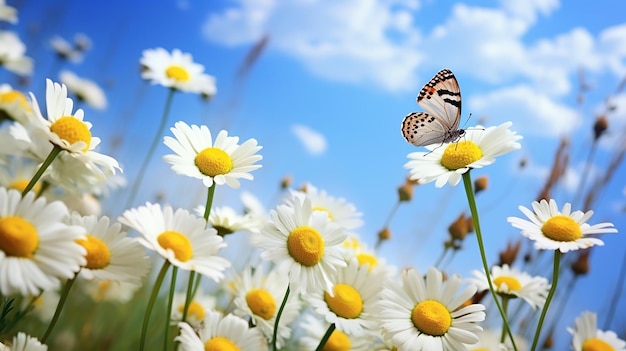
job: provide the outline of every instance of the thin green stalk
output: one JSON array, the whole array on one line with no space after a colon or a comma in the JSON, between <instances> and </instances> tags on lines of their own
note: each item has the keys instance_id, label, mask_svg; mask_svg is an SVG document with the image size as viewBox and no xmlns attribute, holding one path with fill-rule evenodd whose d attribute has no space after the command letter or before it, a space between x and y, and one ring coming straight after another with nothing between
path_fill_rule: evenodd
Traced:
<instances>
[{"instance_id":1,"label":"thin green stalk","mask_svg":"<svg viewBox=\"0 0 626 351\"><path fill-rule=\"evenodd\" d=\"M50 165L57 156L63 149L60 146L54 145L52 150L39 168L33 177L27 185L22 192L22 198L30 191L39 180L45 171Z\"/></svg>"},{"instance_id":2,"label":"thin green stalk","mask_svg":"<svg viewBox=\"0 0 626 351\"><path fill-rule=\"evenodd\" d=\"M186 322L188 311L189 306L195 294L194 287L195 275L195 271L190 271L185 301L182 317L182 322Z\"/></svg>"},{"instance_id":3,"label":"thin green stalk","mask_svg":"<svg viewBox=\"0 0 626 351\"><path fill-rule=\"evenodd\" d=\"M68 279L61 292L59 301L52 319L46 331L41 339L41 343L45 344L59 318L72 286L76 278L76 275L74 278Z\"/></svg>"},{"instance_id":4,"label":"thin green stalk","mask_svg":"<svg viewBox=\"0 0 626 351\"><path fill-rule=\"evenodd\" d=\"M204 218L207 222L208 225L208 221L211 209L215 191L216 185L214 181L213 183L208 189L207 199L206 202L204 214Z\"/></svg>"},{"instance_id":5,"label":"thin green stalk","mask_svg":"<svg viewBox=\"0 0 626 351\"><path fill-rule=\"evenodd\" d=\"M275 320L273 333L272 344L272 349L273 351L277 351L276 343L278 332L279 321L287 301L288 297L290 293L290 287L288 286L284 296L283 300L279 309Z\"/></svg>"},{"instance_id":6,"label":"thin green stalk","mask_svg":"<svg viewBox=\"0 0 626 351\"><path fill-rule=\"evenodd\" d=\"M326 332L320 341L316 349L316 351L322 351L328 340L334 331L335 329L335 323L331 323Z\"/></svg>"},{"instance_id":7,"label":"thin green stalk","mask_svg":"<svg viewBox=\"0 0 626 351\"><path fill-rule=\"evenodd\" d=\"M537 345L544 320L546 315L551 301L555 293L558 281L559 273L559 269L561 256L561 252L557 248L554 252L553 281L547 297L540 316L535 333L531 350L532 351L536 350Z\"/></svg>"},{"instance_id":8,"label":"thin green stalk","mask_svg":"<svg viewBox=\"0 0 626 351\"><path fill-rule=\"evenodd\" d=\"M129 208L133 203L146 172L147 168L160 141L166 126L174 94L176 89L171 88L167 97L162 117L156 133L153 139L149 149L146 155L143 159L138 175L135 179L125 206L125 208Z\"/></svg>"},{"instance_id":9,"label":"thin green stalk","mask_svg":"<svg viewBox=\"0 0 626 351\"><path fill-rule=\"evenodd\" d=\"M159 291L163 281L166 273L171 264L169 261L165 260L159 272L154 284L148 303L142 326L140 342L140 351L143 351L145 347L145 340L147 332L147 329L150 318L151 313Z\"/></svg>"},{"instance_id":10,"label":"thin green stalk","mask_svg":"<svg viewBox=\"0 0 626 351\"><path fill-rule=\"evenodd\" d=\"M168 296L168 300L166 314L165 316L166 320L165 326L164 337L163 350L165 351L167 350L167 346L169 342L169 334L171 315L173 302L174 294L176 287L176 279L177 275L178 267L174 266L172 272L171 277L171 281Z\"/></svg>"},{"instance_id":11,"label":"thin green stalk","mask_svg":"<svg viewBox=\"0 0 626 351\"><path fill-rule=\"evenodd\" d=\"M480 252L483 267L489 287L490 292L502 318L504 327L509 336L513 347L515 351L518 350L514 340L512 332L509 325L507 317L499 301L492 281L488 263L487 262L483 239L479 219L474 193L472 179L471 181L470 171L468 171L463 174L463 181L474 225L475 232Z\"/></svg>"},{"instance_id":12,"label":"thin green stalk","mask_svg":"<svg viewBox=\"0 0 626 351\"><path fill-rule=\"evenodd\" d=\"M502 308L506 316L508 310L508 306L510 298L509 296L501 295L502 299ZM500 343L504 344L503 343L505 342L506 332L505 328L503 327L501 332Z\"/></svg>"}]
</instances>

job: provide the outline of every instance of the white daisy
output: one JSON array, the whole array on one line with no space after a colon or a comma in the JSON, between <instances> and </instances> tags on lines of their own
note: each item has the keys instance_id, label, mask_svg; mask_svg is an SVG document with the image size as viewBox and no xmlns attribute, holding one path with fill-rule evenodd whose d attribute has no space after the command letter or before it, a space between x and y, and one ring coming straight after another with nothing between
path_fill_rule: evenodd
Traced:
<instances>
[{"instance_id":1,"label":"white daisy","mask_svg":"<svg viewBox=\"0 0 626 351\"><path fill-rule=\"evenodd\" d=\"M17 9L13 7L7 5L5 0L0 0L0 20L7 21L13 24L17 24L18 22L17 13Z\"/></svg>"},{"instance_id":2,"label":"white daisy","mask_svg":"<svg viewBox=\"0 0 626 351\"><path fill-rule=\"evenodd\" d=\"M491 279L497 293L508 298L521 298L527 302L533 309L542 308L545 302L550 286L549 282L546 278L538 276L534 277L525 272L523 272L516 268L510 268L506 263L502 266L493 266L491 270ZM483 271L475 270L471 273L477 278L467 279L477 286L479 292L490 289L487 278Z\"/></svg>"},{"instance_id":3,"label":"white daisy","mask_svg":"<svg viewBox=\"0 0 626 351\"><path fill-rule=\"evenodd\" d=\"M268 274L262 266L247 266L242 271L239 277L233 280L233 287L232 291L235 295L234 301L236 308L233 313L243 318L249 317L253 325L260 329L265 336L267 340L271 341L273 337L274 327L277 313L284 297L286 288L288 284L288 277L282 272L273 268ZM286 340L290 338L292 330L290 326L298 315L301 307L300 301L293 294L288 297L279 321L276 344L278 348L283 347Z\"/></svg>"},{"instance_id":4,"label":"white daisy","mask_svg":"<svg viewBox=\"0 0 626 351\"><path fill-rule=\"evenodd\" d=\"M360 265L367 266L370 271L382 271L386 277L390 277L396 275L398 270L396 267L388 263L385 258L377 254L372 250L356 235L350 235L344 242L342 246L346 249L347 252L346 257L355 257Z\"/></svg>"},{"instance_id":5,"label":"white daisy","mask_svg":"<svg viewBox=\"0 0 626 351\"><path fill-rule=\"evenodd\" d=\"M107 105L107 100L104 92L97 83L91 80L82 78L70 71L65 70L60 73L60 79L62 83L66 85L68 90L74 94L75 94L78 101L83 101L88 105L96 109L104 109Z\"/></svg>"},{"instance_id":6,"label":"white daisy","mask_svg":"<svg viewBox=\"0 0 626 351\"><path fill-rule=\"evenodd\" d=\"M239 215L232 207L226 206L221 206L212 208L209 217L209 224L218 231L218 235L223 236L242 231L247 231L256 232L260 231L260 227L256 221L249 215ZM205 206L198 206L195 212L202 217L205 211Z\"/></svg>"},{"instance_id":7,"label":"white daisy","mask_svg":"<svg viewBox=\"0 0 626 351\"><path fill-rule=\"evenodd\" d=\"M256 139L250 139L239 145L239 138L230 136L224 129L220 131L214 141L211 133L207 126L188 125L180 120L171 130L175 137L164 137L164 144L177 154L164 155L163 160L172 165L172 170L178 174L189 176L203 181L204 186L211 187L214 183L218 185L226 184L233 188L240 187L239 178L252 180L253 176L249 173L261 167L254 163L262 159L261 155L256 154L262 147L257 145Z\"/></svg>"},{"instance_id":8,"label":"white daisy","mask_svg":"<svg viewBox=\"0 0 626 351\"><path fill-rule=\"evenodd\" d=\"M356 258L353 258L346 267L339 268L333 282L332 295L327 291L315 291L305 296L305 300L309 302L312 309L329 323L334 323L337 329L349 335L362 336L368 333L374 333L375 329L379 327L377 311L375 305L382 290L385 278L383 270L370 271L368 266L359 264Z\"/></svg>"},{"instance_id":9,"label":"white daisy","mask_svg":"<svg viewBox=\"0 0 626 351\"><path fill-rule=\"evenodd\" d=\"M48 349L47 345L43 344L36 338L28 335L20 331L16 336L13 337L11 346L6 346L0 343L0 351L47 351Z\"/></svg>"},{"instance_id":10,"label":"white daisy","mask_svg":"<svg viewBox=\"0 0 626 351\"><path fill-rule=\"evenodd\" d=\"M18 121L23 124L27 123L33 116L32 109L27 98L22 92L12 89L10 85L6 84L0 84L0 122L6 119Z\"/></svg>"},{"instance_id":11,"label":"white daisy","mask_svg":"<svg viewBox=\"0 0 626 351\"><path fill-rule=\"evenodd\" d=\"M150 262L143 248L136 239L127 237L125 232L121 231L121 223L110 223L109 217L83 216L73 211L69 223L83 227L87 233L84 239L79 239L77 242L86 249L86 265L81 269L80 276L88 280L94 279L101 280L121 281L137 284L141 283L142 278L146 276L150 268Z\"/></svg>"},{"instance_id":12,"label":"white daisy","mask_svg":"<svg viewBox=\"0 0 626 351\"><path fill-rule=\"evenodd\" d=\"M604 331L597 329L597 316L594 312L584 311L575 321L575 329L568 328L568 332L572 333L572 347L574 351L598 350L615 351L626 351L626 341L619 338L615 332L611 331Z\"/></svg>"},{"instance_id":13,"label":"white daisy","mask_svg":"<svg viewBox=\"0 0 626 351\"><path fill-rule=\"evenodd\" d=\"M535 241L534 248L544 250L559 250L563 253L575 250L588 248L596 245L600 246L604 244L602 240L588 236L593 234L612 233L617 232L612 223L601 223L590 226L587 222L593 214L593 210L585 213L581 211L571 212L571 203L566 203L560 212L554 199L549 202L544 199L539 202L535 201L531 204L534 212L523 206L518 207L531 221L515 217L508 217L507 220L513 227L521 229L521 234Z\"/></svg>"},{"instance_id":14,"label":"white daisy","mask_svg":"<svg viewBox=\"0 0 626 351\"><path fill-rule=\"evenodd\" d=\"M249 328L247 321L241 318L231 314L224 316L219 312L215 311L209 311L200 328L197 334L188 323L179 323L180 335L174 339L180 343L180 351L221 350L260 351L269 349L265 340L258 328Z\"/></svg>"},{"instance_id":15,"label":"white daisy","mask_svg":"<svg viewBox=\"0 0 626 351\"><path fill-rule=\"evenodd\" d=\"M0 187L0 293L5 296L14 294L29 295L37 295L41 290L54 289L59 283L59 278L69 279L74 277L76 272L85 264L85 249L74 241L81 238L86 233L82 227L65 224L69 214L64 204L58 201L47 203L45 198L39 198L35 200L35 195L32 191L22 198L21 193L16 190L10 190Z\"/></svg>"},{"instance_id":16,"label":"white daisy","mask_svg":"<svg viewBox=\"0 0 626 351\"><path fill-rule=\"evenodd\" d=\"M107 301L119 303L127 303L133 298L135 294L143 285L125 282L106 280L92 280L90 281L85 281L84 288L87 293L92 299L95 302Z\"/></svg>"},{"instance_id":17,"label":"white daisy","mask_svg":"<svg viewBox=\"0 0 626 351\"><path fill-rule=\"evenodd\" d=\"M75 63L80 63L83 59L84 56L82 51L76 48L73 44L61 37L56 35L51 38L49 43L53 51L56 53L57 57Z\"/></svg>"},{"instance_id":18,"label":"white daisy","mask_svg":"<svg viewBox=\"0 0 626 351\"><path fill-rule=\"evenodd\" d=\"M500 341L501 335L501 331L495 330L486 330L477 333L479 339L478 342L472 345L466 345L469 351L511 351L514 350L508 337L505 338L505 342L503 345ZM514 335L515 343L518 351L524 351L528 350L528 346L525 340L521 337L517 335Z\"/></svg>"},{"instance_id":19,"label":"white daisy","mask_svg":"<svg viewBox=\"0 0 626 351\"><path fill-rule=\"evenodd\" d=\"M216 304L217 304L216 297L211 295L205 294L201 287L196 292L188 307L186 322L190 324L194 328L200 327L208 312L215 310ZM175 325L182 321L182 319L187 293L174 293L171 315L171 321Z\"/></svg>"},{"instance_id":20,"label":"white daisy","mask_svg":"<svg viewBox=\"0 0 626 351\"><path fill-rule=\"evenodd\" d=\"M0 66L2 66L8 70L19 75L24 76L31 75L33 70L33 62L32 58L25 56L26 48L24 44L14 32L10 31L0 31Z\"/></svg>"},{"instance_id":21,"label":"white daisy","mask_svg":"<svg viewBox=\"0 0 626 351\"><path fill-rule=\"evenodd\" d=\"M214 228L206 228L206 222L203 218L196 216L184 209L173 210L171 206L167 205L162 208L159 204L145 203L147 205L125 211L119 221L138 231L142 236L138 241L147 248L155 251L174 265L185 270L195 271L217 281L223 278L223 270L230 266L230 261L216 255L226 244Z\"/></svg>"},{"instance_id":22,"label":"white daisy","mask_svg":"<svg viewBox=\"0 0 626 351\"><path fill-rule=\"evenodd\" d=\"M453 186L458 184L463 174L473 168L480 168L494 163L496 157L522 147L518 142L522 137L513 132L509 128L513 123L507 122L495 127L490 127L483 130L482 125L467 129L465 134L461 141L443 145L434 144L427 146L428 152L411 152L407 157L411 160L406 163L404 167L410 170L410 180L418 180L420 184L436 181L435 186L442 187L446 182Z\"/></svg>"},{"instance_id":23,"label":"white daisy","mask_svg":"<svg viewBox=\"0 0 626 351\"><path fill-rule=\"evenodd\" d=\"M476 292L476 287L471 285L461 289L462 279L457 275L450 276L444 283L442 273L431 266L425 278L415 269L408 269L402 272L402 285L390 283L385 285L379 304L379 317L382 324L383 338L390 339L399 351L418 351L422 350L433 351L454 351L467 350L466 344L475 344L478 340L476 333L483 329L477 324L485 319L484 305L474 304L462 307Z\"/></svg>"},{"instance_id":24,"label":"white daisy","mask_svg":"<svg viewBox=\"0 0 626 351\"><path fill-rule=\"evenodd\" d=\"M318 345L329 328L329 324L307 313L302 319L300 326L304 334L298 341L298 350L303 351L311 351L316 350ZM372 336L356 336L347 334L335 328L327 341L323 350L370 351L375 340Z\"/></svg>"},{"instance_id":25,"label":"white daisy","mask_svg":"<svg viewBox=\"0 0 626 351\"><path fill-rule=\"evenodd\" d=\"M27 158L16 156L18 157L7 157L7 165L0 165L0 185L9 189L14 189L21 192L24 190L39 167L39 163ZM33 188L33 189L37 194L41 188L41 182L38 182Z\"/></svg>"},{"instance_id":26,"label":"white daisy","mask_svg":"<svg viewBox=\"0 0 626 351\"><path fill-rule=\"evenodd\" d=\"M292 194L306 193L311 200L314 211L321 211L326 213L333 222L344 227L349 230L358 229L363 223L361 218L362 213L358 212L355 206L343 198L337 198L330 196L325 190L319 190L311 184L305 184L303 192L292 191ZM285 200L288 204L293 195L287 197Z\"/></svg>"},{"instance_id":27,"label":"white daisy","mask_svg":"<svg viewBox=\"0 0 626 351\"><path fill-rule=\"evenodd\" d=\"M258 233L253 233L251 239L254 245L262 249L261 257L277 264L280 269L284 269L289 272L289 286L292 292L305 294L309 292L326 290L331 292L333 286L331 277L336 274L337 269L347 265L343 258L340 244L346 239L345 229L331 222L325 213L318 211L313 211L311 202L308 197L295 197L292 206L283 204L271 211L271 223Z\"/></svg>"},{"instance_id":28,"label":"white daisy","mask_svg":"<svg viewBox=\"0 0 626 351\"><path fill-rule=\"evenodd\" d=\"M210 92L210 84L215 82L214 78L209 76L204 73L204 66L194 62L191 54L182 52L178 49L174 49L171 54L163 48L143 50L143 55L140 60L143 70L141 75L143 79L150 80L152 84L159 84L166 87L186 92L197 93Z\"/></svg>"}]
</instances>

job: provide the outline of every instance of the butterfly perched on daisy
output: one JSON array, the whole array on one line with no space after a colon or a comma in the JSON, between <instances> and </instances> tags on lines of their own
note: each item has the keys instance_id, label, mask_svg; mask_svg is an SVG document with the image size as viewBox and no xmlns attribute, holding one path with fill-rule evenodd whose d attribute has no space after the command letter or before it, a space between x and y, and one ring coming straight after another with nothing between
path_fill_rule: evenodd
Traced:
<instances>
[{"instance_id":1,"label":"butterfly perched on daisy","mask_svg":"<svg viewBox=\"0 0 626 351\"><path fill-rule=\"evenodd\" d=\"M465 134L465 130L459 128L459 124L461 116L461 97L459 85L453 73L448 69L442 69L426 84L423 87L417 97L417 103L427 112L413 112L408 114L404 119L402 123L402 133L405 139L410 143L416 146L425 146L435 144L442 144L456 141Z\"/></svg>"}]
</instances>

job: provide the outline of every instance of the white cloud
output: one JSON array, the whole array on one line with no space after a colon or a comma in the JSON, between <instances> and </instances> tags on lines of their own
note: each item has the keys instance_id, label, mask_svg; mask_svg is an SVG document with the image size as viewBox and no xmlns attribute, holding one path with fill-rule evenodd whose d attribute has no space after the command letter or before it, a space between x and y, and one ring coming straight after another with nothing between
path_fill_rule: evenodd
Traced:
<instances>
[{"instance_id":1,"label":"white cloud","mask_svg":"<svg viewBox=\"0 0 626 351\"><path fill-rule=\"evenodd\" d=\"M309 153L314 156L323 154L327 148L327 142L325 136L309 127L304 125L292 125L292 132L298 139Z\"/></svg>"},{"instance_id":2,"label":"white cloud","mask_svg":"<svg viewBox=\"0 0 626 351\"><path fill-rule=\"evenodd\" d=\"M504 10L515 17L523 19L529 23L533 23L536 21L538 13L542 15L547 16L559 7L559 0L526 0L522 1L516 0L501 0L500 2Z\"/></svg>"}]
</instances>

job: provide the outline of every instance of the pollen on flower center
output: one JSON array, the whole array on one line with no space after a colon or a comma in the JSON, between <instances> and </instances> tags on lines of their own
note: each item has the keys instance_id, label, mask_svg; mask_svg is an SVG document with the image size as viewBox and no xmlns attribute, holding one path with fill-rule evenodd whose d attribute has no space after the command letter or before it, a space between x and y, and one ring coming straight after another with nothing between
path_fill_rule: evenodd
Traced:
<instances>
[{"instance_id":1,"label":"pollen on flower center","mask_svg":"<svg viewBox=\"0 0 626 351\"><path fill-rule=\"evenodd\" d=\"M320 206L315 206L311 209L314 211L320 211L325 212L330 220L333 221L334 219L331 213L328 209L325 208Z\"/></svg>"},{"instance_id":2,"label":"pollen on flower center","mask_svg":"<svg viewBox=\"0 0 626 351\"><path fill-rule=\"evenodd\" d=\"M190 75L188 71L184 68L180 66L176 65L171 65L166 69L165 73L168 78L174 80L178 82L185 82L189 80L190 79Z\"/></svg>"},{"instance_id":3,"label":"pollen on flower center","mask_svg":"<svg viewBox=\"0 0 626 351\"><path fill-rule=\"evenodd\" d=\"M187 312L187 316L192 317L199 321L203 320L205 317L206 312L203 306L195 301L191 301L188 307ZM179 305L178 309L181 314L184 312L184 303Z\"/></svg>"},{"instance_id":4,"label":"pollen on flower center","mask_svg":"<svg viewBox=\"0 0 626 351\"><path fill-rule=\"evenodd\" d=\"M293 230L288 236L287 243L288 252L293 259L304 266L314 266L320 261L323 256L325 248L323 238L316 229L308 226L300 226Z\"/></svg>"},{"instance_id":5,"label":"pollen on flower center","mask_svg":"<svg viewBox=\"0 0 626 351\"><path fill-rule=\"evenodd\" d=\"M22 178L23 179L18 179L9 184L8 188L17 190L21 192L25 189L28 184L29 184L30 180ZM38 193L41 187L40 183L36 183L31 190L37 193Z\"/></svg>"},{"instance_id":6,"label":"pollen on flower center","mask_svg":"<svg viewBox=\"0 0 626 351\"><path fill-rule=\"evenodd\" d=\"M246 302L248 306L254 314L259 316L266 320L271 319L274 315L276 311L276 304L274 298L264 289L251 289L246 295Z\"/></svg>"},{"instance_id":7,"label":"pollen on flower center","mask_svg":"<svg viewBox=\"0 0 626 351\"><path fill-rule=\"evenodd\" d=\"M422 332L434 336L441 336L445 334L451 326L452 318L449 310L444 305L437 301L433 300L424 300L416 305L413 310L411 315L411 319L415 327Z\"/></svg>"},{"instance_id":8,"label":"pollen on flower center","mask_svg":"<svg viewBox=\"0 0 626 351\"><path fill-rule=\"evenodd\" d=\"M614 351L614 349L611 345L604 341L598 338L590 338L586 340L583 343L581 350L584 351Z\"/></svg>"},{"instance_id":9,"label":"pollen on flower center","mask_svg":"<svg viewBox=\"0 0 626 351\"><path fill-rule=\"evenodd\" d=\"M204 344L204 351L238 351L240 350L234 342L227 338L218 336L212 338Z\"/></svg>"},{"instance_id":10,"label":"pollen on flower center","mask_svg":"<svg viewBox=\"0 0 626 351\"><path fill-rule=\"evenodd\" d=\"M165 231L158 236L157 240L160 246L165 249L169 249L173 251L177 260L184 262L190 259L193 255L193 249L191 243L187 237L180 233L175 231Z\"/></svg>"},{"instance_id":11,"label":"pollen on flower center","mask_svg":"<svg viewBox=\"0 0 626 351\"><path fill-rule=\"evenodd\" d=\"M378 263L377 259L374 255L365 253L360 253L356 255L359 265L362 265L369 264L369 266L368 270L371 271Z\"/></svg>"},{"instance_id":12,"label":"pollen on flower center","mask_svg":"<svg viewBox=\"0 0 626 351\"><path fill-rule=\"evenodd\" d=\"M38 247L39 239L36 228L28 221L20 217L10 216L12 217L4 217L0 218L0 250L2 251L8 256L27 258L32 258Z\"/></svg>"},{"instance_id":13,"label":"pollen on flower center","mask_svg":"<svg viewBox=\"0 0 626 351\"><path fill-rule=\"evenodd\" d=\"M87 234L85 239L79 239L75 241L86 249L86 253L85 257L87 262L85 267L89 269L102 269L109 265L110 261L110 251L107 245L100 239L92 235Z\"/></svg>"},{"instance_id":14,"label":"pollen on flower center","mask_svg":"<svg viewBox=\"0 0 626 351\"><path fill-rule=\"evenodd\" d=\"M582 231L579 225L570 216L558 215L550 218L544 223L541 229L544 235L549 238L556 241L565 242L574 241L582 237Z\"/></svg>"},{"instance_id":15,"label":"pollen on flower center","mask_svg":"<svg viewBox=\"0 0 626 351\"><path fill-rule=\"evenodd\" d=\"M521 284L515 277L509 276L500 276L493 279L493 283L499 287L503 284L507 284L506 285L510 291L517 291L521 289L522 288Z\"/></svg>"},{"instance_id":16,"label":"pollen on flower center","mask_svg":"<svg viewBox=\"0 0 626 351\"><path fill-rule=\"evenodd\" d=\"M50 129L53 133L57 134L60 138L68 142L69 145L73 145L77 142L83 142L87 145L81 150L84 152L89 150L92 135L86 123L72 116L63 116L50 125Z\"/></svg>"},{"instance_id":17,"label":"pollen on flower center","mask_svg":"<svg viewBox=\"0 0 626 351\"><path fill-rule=\"evenodd\" d=\"M334 330L322 350L325 351L349 351L351 348L351 342L346 334L338 330Z\"/></svg>"},{"instance_id":18,"label":"pollen on flower center","mask_svg":"<svg viewBox=\"0 0 626 351\"><path fill-rule=\"evenodd\" d=\"M21 108L30 109L27 99L21 92L13 90L2 93L0 93L0 103L7 104L15 102L17 102Z\"/></svg>"},{"instance_id":19,"label":"pollen on flower center","mask_svg":"<svg viewBox=\"0 0 626 351\"><path fill-rule=\"evenodd\" d=\"M461 141L461 142L450 144L445 149L441 159L441 165L449 170L455 170L466 167L470 164L478 160L482 157L482 151L473 141Z\"/></svg>"},{"instance_id":20,"label":"pollen on flower center","mask_svg":"<svg viewBox=\"0 0 626 351\"><path fill-rule=\"evenodd\" d=\"M207 176L213 177L217 175L229 173L233 167L233 162L231 157L224 150L217 148L209 147L199 152L194 159L195 166L196 165L201 173Z\"/></svg>"},{"instance_id":21,"label":"pollen on flower center","mask_svg":"<svg viewBox=\"0 0 626 351\"><path fill-rule=\"evenodd\" d=\"M358 291L351 286L346 284L335 284L333 288L334 296L329 296L331 295L324 291L324 299L330 310L342 318L351 319L359 317L363 309L363 301Z\"/></svg>"}]
</instances>

